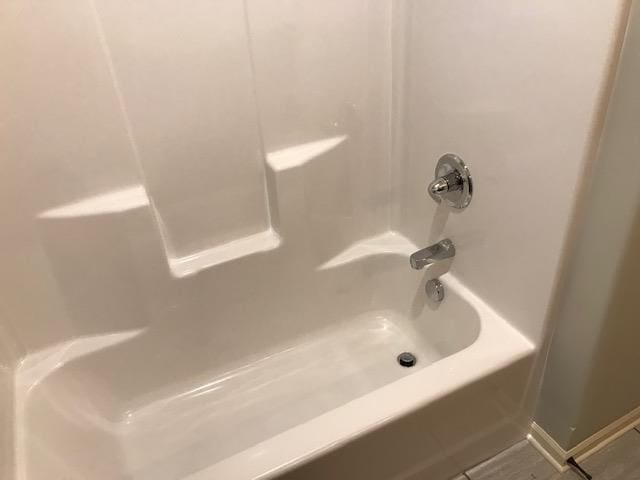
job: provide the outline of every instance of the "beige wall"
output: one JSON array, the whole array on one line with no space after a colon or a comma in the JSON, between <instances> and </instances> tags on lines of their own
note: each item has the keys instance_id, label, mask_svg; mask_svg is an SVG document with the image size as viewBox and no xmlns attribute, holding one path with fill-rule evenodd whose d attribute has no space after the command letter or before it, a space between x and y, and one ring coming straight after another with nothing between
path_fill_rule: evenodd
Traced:
<instances>
[{"instance_id":1,"label":"beige wall","mask_svg":"<svg viewBox=\"0 0 640 480\"><path fill-rule=\"evenodd\" d=\"M569 449L640 405L640 382L637 371L640 360L640 298L638 287L640 269L640 145L640 4L636 0L631 10L629 27L609 108L591 186L586 196L580 226L571 248L572 253L558 295L554 318L558 323L552 342L535 420L565 449Z\"/></svg>"}]
</instances>

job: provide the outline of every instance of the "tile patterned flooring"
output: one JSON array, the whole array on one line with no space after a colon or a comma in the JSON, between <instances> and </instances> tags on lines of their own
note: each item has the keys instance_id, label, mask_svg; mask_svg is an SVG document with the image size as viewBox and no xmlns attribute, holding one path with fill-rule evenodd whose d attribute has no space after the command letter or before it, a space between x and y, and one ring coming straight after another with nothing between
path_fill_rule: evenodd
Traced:
<instances>
[{"instance_id":1,"label":"tile patterned flooring","mask_svg":"<svg viewBox=\"0 0 640 480\"><path fill-rule=\"evenodd\" d=\"M584 480L583 476L571 470L560 474L525 440L466 472L454 480ZM593 476L593 480L640 480L640 429L632 429L604 448L581 462L582 467Z\"/></svg>"}]
</instances>

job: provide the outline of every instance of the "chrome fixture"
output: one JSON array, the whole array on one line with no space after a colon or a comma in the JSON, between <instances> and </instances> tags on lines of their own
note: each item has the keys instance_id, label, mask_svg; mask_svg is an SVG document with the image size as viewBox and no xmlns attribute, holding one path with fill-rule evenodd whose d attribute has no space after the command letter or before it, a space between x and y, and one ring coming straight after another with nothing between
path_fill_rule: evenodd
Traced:
<instances>
[{"instance_id":1,"label":"chrome fixture","mask_svg":"<svg viewBox=\"0 0 640 480\"><path fill-rule=\"evenodd\" d=\"M428 298L437 303L441 303L444 298L445 293L444 289L444 285L442 283L439 279L430 279L425 285L425 290Z\"/></svg>"},{"instance_id":2,"label":"chrome fixture","mask_svg":"<svg viewBox=\"0 0 640 480\"><path fill-rule=\"evenodd\" d=\"M455 247L453 243L450 239L444 239L437 243L413 253L410 257L410 264L413 269L421 269L430 264L450 258L455 255Z\"/></svg>"},{"instance_id":3,"label":"chrome fixture","mask_svg":"<svg viewBox=\"0 0 640 480\"><path fill-rule=\"evenodd\" d=\"M454 154L449 153L442 156L438 161L435 171L435 180L431 182L428 188L428 193L435 201L439 203L443 201L448 205L457 209L463 209L467 207L471 201L473 190L473 185L471 176L469 171L462 159Z\"/></svg>"}]
</instances>

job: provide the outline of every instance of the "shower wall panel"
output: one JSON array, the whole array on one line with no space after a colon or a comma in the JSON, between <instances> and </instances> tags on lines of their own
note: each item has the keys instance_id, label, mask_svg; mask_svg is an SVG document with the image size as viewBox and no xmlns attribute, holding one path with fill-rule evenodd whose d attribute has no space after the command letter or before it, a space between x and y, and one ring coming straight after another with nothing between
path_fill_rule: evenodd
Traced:
<instances>
[{"instance_id":1,"label":"shower wall panel","mask_svg":"<svg viewBox=\"0 0 640 480\"><path fill-rule=\"evenodd\" d=\"M140 2L96 0L98 19L104 34L116 81L120 92L148 192L157 211L170 257L185 257L269 229L270 225L264 179L264 159L257 116L244 5L241 0L191 0L179 4L166 0Z\"/></svg>"}]
</instances>

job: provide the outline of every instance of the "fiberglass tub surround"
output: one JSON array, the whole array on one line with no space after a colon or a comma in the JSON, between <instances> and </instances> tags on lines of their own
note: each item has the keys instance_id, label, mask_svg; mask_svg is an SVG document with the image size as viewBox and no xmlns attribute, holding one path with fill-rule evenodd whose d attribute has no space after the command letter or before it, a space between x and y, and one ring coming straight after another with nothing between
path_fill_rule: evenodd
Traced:
<instances>
[{"instance_id":1,"label":"fiberglass tub surround","mask_svg":"<svg viewBox=\"0 0 640 480\"><path fill-rule=\"evenodd\" d=\"M19 40L8 55L9 104L17 113L2 131L11 159L1 181L12 243L1 253L9 281L1 284L11 334L25 350L15 376L16 471L18 480L83 479L223 480L269 478L446 479L522 438L530 418L532 368L573 198L573 185L545 185L549 205L540 205L539 186L548 176L543 160L569 180L583 162L622 5L547 2L496 9L492 2L330 0L322 3L263 0L195 0L177 9L171 1L75 1L7 6L7 32ZM447 152L460 155L473 171L473 202L461 213L427 194L439 158ZM447 239L455 245L455 255L417 272L408 263L412 253ZM427 299L424 284L439 276L446 293L441 304ZM395 359L404 350L416 355L417 365L404 369ZM552 30L576 16L582 28Z\"/></svg>"}]
</instances>

